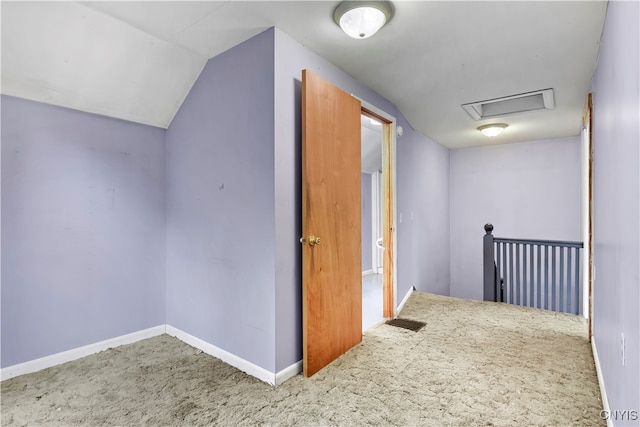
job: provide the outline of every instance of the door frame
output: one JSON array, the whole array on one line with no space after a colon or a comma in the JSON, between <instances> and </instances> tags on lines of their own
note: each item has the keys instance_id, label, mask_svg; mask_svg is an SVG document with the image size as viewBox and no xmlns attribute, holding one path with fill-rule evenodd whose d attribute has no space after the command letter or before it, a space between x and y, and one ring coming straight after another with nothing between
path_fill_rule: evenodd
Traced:
<instances>
[{"instance_id":1,"label":"door frame","mask_svg":"<svg viewBox=\"0 0 640 427\"><path fill-rule=\"evenodd\" d=\"M397 217L397 172L396 163L397 121L395 117L353 94L351 95L361 102L361 114L376 119L382 123L382 133L383 177L382 218L383 225L385 224L385 219L389 223L392 247L384 251L383 258L390 266L391 271L389 275L383 268L383 318L397 318ZM383 190L388 184L388 193ZM383 227L383 240L386 231ZM390 182L385 181L388 175ZM384 173L390 169L391 173Z\"/></svg>"},{"instance_id":2,"label":"door frame","mask_svg":"<svg viewBox=\"0 0 640 427\"><path fill-rule=\"evenodd\" d=\"M583 206L583 237L584 241L583 298L583 316L588 318L588 337L591 342L593 334L593 317L594 313L593 302L593 293L594 269L593 260L594 256L593 237L594 226L593 219L593 164L594 160L593 155L593 95L590 91L587 96L587 99L583 116L583 134L581 143L583 147L583 180L582 184L584 197Z\"/></svg>"}]
</instances>

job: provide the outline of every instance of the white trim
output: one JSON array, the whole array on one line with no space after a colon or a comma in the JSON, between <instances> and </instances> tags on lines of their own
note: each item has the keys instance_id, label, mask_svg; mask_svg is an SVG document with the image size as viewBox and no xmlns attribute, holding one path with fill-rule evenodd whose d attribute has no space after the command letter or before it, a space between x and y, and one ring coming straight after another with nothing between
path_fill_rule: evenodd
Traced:
<instances>
[{"instance_id":1,"label":"white trim","mask_svg":"<svg viewBox=\"0 0 640 427\"><path fill-rule=\"evenodd\" d=\"M407 302L412 293L415 291L415 287L412 286L407 293L399 305L396 312L395 316L397 317L398 313L400 313L404 306Z\"/></svg>"},{"instance_id":2,"label":"white trim","mask_svg":"<svg viewBox=\"0 0 640 427\"><path fill-rule=\"evenodd\" d=\"M610 408L606 391L605 386L604 380L598 355L596 345L595 338L593 335L591 338L591 345L596 369L597 377L600 389L602 402L603 406L603 412L610 414ZM614 427L613 420L612 422L611 417L607 417L606 422L608 427Z\"/></svg>"},{"instance_id":3,"label":"white trim","mask_svg":"<svg viewBox=\"0 0 640 427\"><path fill-rule=\"evenodd\" d=\"M277 373L273 373L233 354L219 348L185 332L169 325L160 325L155 327L139 331L48 356L7 367L0 370L0 379L3 381L17 376L35 372L54 366L79 359L108 349L130 344L149 338L165 334L172 336L256 378L273 385L279 385L302 372L302 361L297 362Z\"/></svg>"},{"instance_id":4,"label":"white trim","mask_svg":"<svg viewBox=\"0 0 640 427\"><path fill-rule=\"evenodd\" d=\"M275 374L275 386L278 386L301 373L303 369L303 361L301 360Z\"/></svg>"},{"instance_id":5,"label":"white trim","mask_svg":"<svg viewBox=\"0 0 640 427\"><path fill-rule=\"evenodd\" d=\"M587 126L581 132L581 204L582 236L583 244L581 264L582 267L580 284L582 292L582 316L588 319L591 315L589 311L589 279L590 259L591 249L589 243L589 219L590 211L589 194L588 190L589 186L589 130Z\"/></svg>"},{"instance_id":6,"label":"white trim","mask_svg":"<svg viewBox=\"0 0 640 427\"><path fill-rule=\"evenodd\" d=\"M377 273L382 274L382 257L381 252L376 243L381 233L382 228L380 219L381 213L381 203L380 190L381 186L380 182L381 178L381 171L376 171L371 174L371 192L372 208L371 212L372 226L371 232L372 240L372 246L371 250L372 260L372 267Z\"/></svg>"},{"instance_id":7,"label":"white trim","mask_svg":"<svg viewBox=\"0 0 640 427\"><path fill-rule=\"evenodd\" d=\"M272 385L276 385L276 374L269 371L244 359L205 341L169 325L166 325L166 333L177 338L182 341L242 371L260 380Z\"/></svg>"},{"instance_id":8,"label":"white trim","mask_svg":"<svg viewBox=\"0 0 640 427\"><path fill-rule=\"evenodd\" d=\"M4 368L0 370L0 380L3 381L17 376L35 372L97 353L105 350L123 345L130 344L145 339L164 334L165 332L165 325L158 326L143 330L95 343L29 361Z\"/></svg>"},{"instance_id":9,"label":"white trim","mask_svg":"<svg viewBox=\"0 0 640 427\"><path fill-rule=\"evenodd\" d=\"M365 276L376 274L374 271L375 270L370 269L368 270L366 270L362 272L362 276L364 277Z\"/></svg>"}]
</instances>

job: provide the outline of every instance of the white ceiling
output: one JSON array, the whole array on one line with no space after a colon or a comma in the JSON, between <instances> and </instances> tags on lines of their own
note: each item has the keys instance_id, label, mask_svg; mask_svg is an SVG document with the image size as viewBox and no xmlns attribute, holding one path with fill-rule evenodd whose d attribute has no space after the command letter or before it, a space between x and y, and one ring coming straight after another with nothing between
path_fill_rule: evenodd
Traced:
<instances>
[{"instance_id":1,"label":"white ceiling","mask_svg":"<svg viewBox=\"0 0 640 427\"><path fill-rule=\"evenodd\" d=\"M586 95L595 67L606 10L605 1L492 1L394 1L394 18L377 35L361 41L348 38L331 19L338 1L242 1L46 2L2 2L2 93L166 128L208 59L274 25L396 104L416 130L450 148L562 137L579 134ZM548 88L555 89L555 109L475 122L462 108L462 104ZM488 140L475 129L493 120L510 124L502 136Z\"/></svg>"}]
</instances>

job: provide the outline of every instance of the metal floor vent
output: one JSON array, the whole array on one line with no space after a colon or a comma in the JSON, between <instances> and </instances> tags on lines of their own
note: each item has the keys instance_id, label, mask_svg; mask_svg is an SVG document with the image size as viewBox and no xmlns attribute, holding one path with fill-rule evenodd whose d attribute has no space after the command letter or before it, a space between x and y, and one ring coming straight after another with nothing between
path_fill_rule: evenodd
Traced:
<instances>
[{"instance_id":1,"label":"metal floor vent","mask_svg":"<svg viewBox=\"0 0 640 427\"><path fill-rule=\"evenodd\" d=\"M418 331L426 325L426 323L414 320L397 318L398 319L393 319L386 321L387 325L398 327L414 331Z\"/></svg>"}]
</instances>

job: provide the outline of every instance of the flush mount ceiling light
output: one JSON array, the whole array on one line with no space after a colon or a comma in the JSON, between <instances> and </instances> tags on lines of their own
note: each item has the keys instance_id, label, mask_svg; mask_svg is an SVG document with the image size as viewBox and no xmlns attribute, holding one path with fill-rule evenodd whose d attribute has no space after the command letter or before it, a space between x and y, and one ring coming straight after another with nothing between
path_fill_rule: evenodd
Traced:
<instances>
[{"instance_id":1,"label":"flush mount ceiling light","mask_svg":"<svg viewBox=\"0 0 640 427\"><path fill-rule=\"evenodd\" d=\"M346 34L353 38L360 39L364 39L372 36L390 20L392 13L392 7L390 2L386 1L343 1L337 7L334 12L334 20Z\"/></svg>"},{"instance_id":2,"label":"flush mount ceiling light","mask_svg":"<svg viewBox=\"0 0 640 427\"><path fill-rule=\"evenodd\" d=\"M488 137L494 137L500 135L508 125L503 123L498 123L494 124L489 124L481 126L477 128L482 134Z\"/></svg>"}]
</instances>

